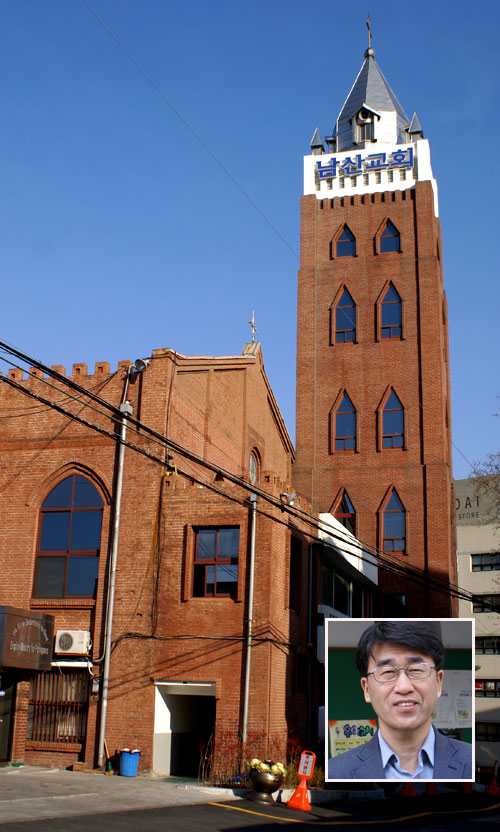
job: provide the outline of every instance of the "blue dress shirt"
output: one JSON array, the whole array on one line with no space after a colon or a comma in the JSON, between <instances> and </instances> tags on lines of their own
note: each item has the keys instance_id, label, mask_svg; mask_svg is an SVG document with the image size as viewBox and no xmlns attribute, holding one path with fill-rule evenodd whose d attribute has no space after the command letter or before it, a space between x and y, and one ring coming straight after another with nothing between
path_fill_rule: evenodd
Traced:
<instances>
[{"instance_id":1,"label":"blue dress shirt","mask_svg":"<svg viewBox=\"0 0 500 832\"><path fill-rule=\"evenodd\" d=\"M400 760L387 743L383 737L380 730L377 732L384 771L385 779L401 779L405 780L414 779L420 779L425 780L432 779L434 775L434 762L435 736L433 727L431 726L424 742L419 752L418 759L418 764L413 774L409 772L401 766Z\"/></svg>"}]
</instances>

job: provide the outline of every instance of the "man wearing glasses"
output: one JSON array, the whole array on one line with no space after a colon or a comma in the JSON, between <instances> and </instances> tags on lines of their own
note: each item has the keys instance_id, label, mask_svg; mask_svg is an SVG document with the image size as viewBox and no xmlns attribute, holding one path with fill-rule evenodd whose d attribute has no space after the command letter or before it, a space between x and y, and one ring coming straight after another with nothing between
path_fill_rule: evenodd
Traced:
<instances>
[{"instance_id":1,"label":"man wearing glasses","mask_svg":"<svg viewBox=\"0 0 500 832\"><path fill-rule=\"evenodd\" d=\"M442 689L444 650L441 640L428 624L417 622L377 622L364 631L359 641L355 661L360 674L365 700L371 704L378 717L378 731L371 741L328 760L328 779L390 779L455 780L472 778L472 749L470 744L443 736L431 725L431 716Z\"/></svg>"}]
</instances>

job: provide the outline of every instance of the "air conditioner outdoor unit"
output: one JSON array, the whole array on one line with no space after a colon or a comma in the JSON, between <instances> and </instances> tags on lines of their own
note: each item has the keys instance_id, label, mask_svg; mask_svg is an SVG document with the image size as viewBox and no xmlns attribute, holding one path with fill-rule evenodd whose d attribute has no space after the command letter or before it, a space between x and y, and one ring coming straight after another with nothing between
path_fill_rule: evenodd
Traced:
<instances>
[{"instance_id":1,"label":"air conditioner outdoor unit","mask_svg":"<svg viewBox=\"0 0 500 832\"><path fill-rule=\"evenodd\" d=\"M81 630L57 630L55 641L55 653L62 654L87 655L91 645L90 632Z\"/></svg>"}]
</instances>

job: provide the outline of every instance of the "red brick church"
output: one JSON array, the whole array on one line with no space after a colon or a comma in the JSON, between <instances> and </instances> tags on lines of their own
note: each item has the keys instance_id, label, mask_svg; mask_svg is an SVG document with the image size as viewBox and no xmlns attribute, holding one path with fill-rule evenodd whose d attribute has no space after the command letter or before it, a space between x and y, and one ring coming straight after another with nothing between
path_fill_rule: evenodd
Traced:
<instances>
[{"instance_id":1,"label":"red brick church","mask_svg":"<svg viewBox=\"0 0 500 832\"><path fill-rule=\"evenodd\" d=\"M317 129L305 160L299 280L296 455L265 373L260 345L252 340L239 356L183 356L170 349L155 349L147 360L120 362L116 371L103 361L89 374L87 366L18 368L20 357L2 350L12 364L0 382L0 509L3 522L0 544L0 761L94 768L124 746L141 750L141 767L166 775L197 775L202 765L238 769L242 752L284 758L289 737L318 750L321 740L320 708L324 701L324 617L373 615L450 615L450 598L432 585L455 577L451 504L450 402L446 311L436 182L432 175L429 146L416 115L409 120L369 51L326 146ZM351 533L400 569L417 567L422 588L377 568L377 556L362 555ZM331 534L318 531L318 514L333 524ZM352 542L342 549L342 533Z\"/></svg>"},{"instance_id":2,"label":"red brick church","mask_svg":"<svg viewBox=\"0 0 500 832\"><path fill-rule=\"evenodd\" d=\"M55 379L34 366L29 377L13 367L0 387L0 412L4 419L0 443L2 504L0 643L7 730L2 732L3 759L67 766L79 761L92 768L99 753L103 698L103 650L112 570L115 578L105 740L108 754L124 746L141 749L141 767L166 774L198 774L201 753L230 762L242 752L242 727L252 753L285 755L288 733L305 733L306 687L296 682L307 653L307 625L300 613L307 609L307 537L299 532L302 524L284 511L291 488L292 445L264 371L260 344L252 341L237 357L186 357L171 350L154 350L149 361L120 363L116 373L100 362L90 376L85 365L75 364L68 380L78 386L74 392L64 384L64 367L55 367ZM116 564L109 569L117 530L117 484L120 412L128 414ZM54 652L44 646L54 627ZM249 621L249 580L255 584ZM133 418L150 429L148 434L133 424ZM189 449L188 457L175 452L178 447ZM171 437L171 445L156 438Z\"/></svg>"}]
</instances>

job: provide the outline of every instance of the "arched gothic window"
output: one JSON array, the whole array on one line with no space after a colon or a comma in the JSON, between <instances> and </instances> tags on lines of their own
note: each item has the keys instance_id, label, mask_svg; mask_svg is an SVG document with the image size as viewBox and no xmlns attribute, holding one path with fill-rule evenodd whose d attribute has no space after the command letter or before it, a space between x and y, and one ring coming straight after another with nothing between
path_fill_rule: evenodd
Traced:
<instances>
[{"instance_id":1,"label":"arched gothic window","mask_svg":"<svg viewBox=\"0 0 500 832\"><path fill-rule=\"evenodd\" d=\"M259 481L260 471L260 455L256 449L252 449L249 459L249 477L251 484L255 484Z\"/></svg>"},{"instance_id":2,"label":"arched gothic window","mask_svg":"<svg viewBox=\"0 0 500 832\"><path fill-rule=\"evenodd\" d=\"M400 235L398 230L390 220L388 219L379 239L379 249L380 253L400 251Z\"/></svg>"},{"instance_id":3,"label":"arched gothic window","mask_svg":"<svg viewBox=\"0 0 500 832\"><path fill-rule=\"evenodd\" d=\"M391 392L383 408L382 417L382 448L400 448L404 447L404 409L399 399L393 389Z\"/></svg>"},{"instance_id":4,"label":"arched gothic window","mask_svg":"<svg viewBox=\"0 0 500 832\"><path fill-rule=\"evenodd\" d=\"M347 343L356 341L356 309L355 304L348 290L345 288L335 308L335 343Z\"/></svg>"},{"instance_id":5,"label":"arched gothic window","mask_svg":"<svg viewBox=\"0 0 500 832\"><path fill-rule=\"evenodd\" d=\"M390 283L384 295L380 304L380 334L382 339L395 338L401 338L402 334L402 303L401 298L394 286Z\"/></svg>"},{"instance_id":6,"label":"arched gothic window","mask_svg":"<svg viewBox=\"0 0 500 832\"><path fill-rule=\"evenodd\" d=\"M33 595L37 598L95 597L99 563L103 504L102 498L92 483L81 475L71 475L63 480L48 494L41 508Z\"/></svg>"},{"instance_id":7,"label":"arched gothic window","mask_svg":"<svg viewBox=\"0 0 500 832\"><path fill-rule=\"evenodd\" d=\"M341 233L337 238L335 244L335 256L338 257L355 256L356 252L356 241L354 236L346 224Z\"/></svg>"},{"instance_id":8,"label":"arched gothic window","mask_svg":"<svg viewBox=\"0 0 500 832\"><path fill-rule=\"evenodd\" d=\"M406 512L395 488L393 488L383 510L383 551L388 552L405 554L406 550Z\"/></svg>"},{"instance_id":9,"label":"arched gothic window","mask_svg":"<svg viewBox=\"0 0 500 832\"><path fill-rule=\"evenodd\" d=\"M334 517L354 535L356 532L356 512L345 488L340 499L334 511Z\"/></svg>"},{"instance_id":10,"label":"arched gothic window","mask_svg":"<svg viewBox=\"0 0 500 832\"><path fill-rule=\"evenodd\" d=\"M335 412L335 450L356 450L356 411L347 393L345 393Z\"/></svg>"}]
</instances>

